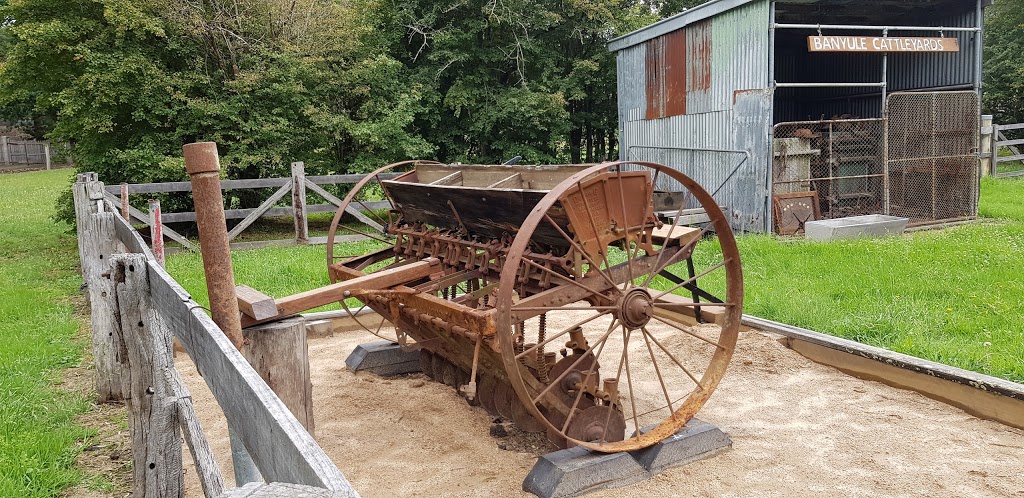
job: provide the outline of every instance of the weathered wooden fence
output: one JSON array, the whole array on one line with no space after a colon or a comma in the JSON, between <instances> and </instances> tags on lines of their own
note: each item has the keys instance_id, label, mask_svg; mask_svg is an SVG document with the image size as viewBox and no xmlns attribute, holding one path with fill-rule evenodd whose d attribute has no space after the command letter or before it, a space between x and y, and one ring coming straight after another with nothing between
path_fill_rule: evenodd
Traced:
<instances>
[{"instance_id":1,"label":"weathered wooden fence","mask_svg":"<svg viewBox=\"0 0 1024 498\"><path fill-rule=\"evenodd\" d=\"M92 313L92 334L99 401L124 399L128 407L133 450L134 496L184 496L181 433L191 452L205 496L358 496L343 475L311 436L312 420L304 327L292 320L281 324L274 330L247 330L247 349L239 352L207 314L165 270L136 231L121 214L93 173L79 175L73 189L79 233L79 250ZM239 482L236 489L228 490L200 425L189 393L175 368L172 357L172 338L176 338L187 352L223 410L233 436L237 436L264 482ZM266 379L284 378L289 383L268 386ZM298 368L298 374L280 375L279 368ZM253 365L246 358L262 358Z\"/></svg>"},{"instance_id":2,"label":"weathered wooden fence","mask_svg":"<svg viewBox=\"0 0 1024 498\"><path fill-rule=\"evenodd\" d=\"M1013 124L992 124L991 171L992 176L1001 177L1024 176L1024 153L1019 146L1024 145L1024 138L1014 139L1008 139L1004 132L1018 130L1024 130L1024 123ZM1001 152L1008 152L1008 154L1001 154Z\"/></svg>"},{"instance_id":3,"label":"weathered wooden fence","mask_svg":"<svg viewBox=\"0 0 1024 498\"><path fill-rule=\"evenodd\" d=\"M0 136L0 166L10 167L21 166L25 167L36 166L44 166L46 170L51 168L51 148L50 143L46 141L30 140L18 140L5 136Z\"/></svg>"},{"instance_id":4,"label":"weathered wooden fence","mask_svg":"<svg viewBox=\"0 0 1024 498\"><path fill-rule=\"evenodd\" d=\"M229 241L235 239L261 217L293 217L295 233L294 239L232 243L232 249L241 249L272 245L295 244L326 244L326 237L309 237L308 215L314 213L335 212L342 203L341 199L324 189L322 185L347 185L356 183L365 176L360 174L306 176L303 162L291 163L291 177L229 180L221 181L222 190L273 188L278 189L256 208L238 209L225 209L225 217L229 220L242 219L229 230ZM151 215L131 206L129 198L133 195L178 192L191 192L191 182L174 182L112 185L105 187L104 197L121 208L123 217L134 223L151 224ZM159 218L164 235L186 248L193 249L193 243L181 234L167 227L167 223L194 222L196 218L195 212L163 212ZM326 200L325 204L307 204L309 191ZM363 236L348 235L339 237L338 242L361 240ZM364 206L374 209L386 206L385 202L366 202ZM364 216L353 205L346 210L361 220ZM290 199L290 206L275 207L285 199ZM396 175L381 175L381 178L390 178Z\"/></svg>"}]
</instances>

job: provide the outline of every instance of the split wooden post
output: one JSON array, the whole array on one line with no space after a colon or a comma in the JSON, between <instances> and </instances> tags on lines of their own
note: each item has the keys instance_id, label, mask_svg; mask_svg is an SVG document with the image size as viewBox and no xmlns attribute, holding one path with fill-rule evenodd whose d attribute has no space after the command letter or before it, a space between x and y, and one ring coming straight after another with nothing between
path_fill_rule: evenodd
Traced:
<instances>
[{"instance_id":1,"label":"split wooden post","mask_svg":"<svg viewBox=\"0 0 1024 498\"><path fill-rule=\"evenodd\" d=\"M2 153L2 160L5 165L10 165L10 149L9 138L6 136L0 136L0 153Z\"/></svg>"},{"instance_id":2,"label":"split wooden post","mask_svg":"<svg viewBox=\"0 0 1024 498\"><path fill-rule=\"evenodd\" d=\"M245 358L294 415L311 436L315 436L311 384L305 318L295 317L268 324L243 329L244 345L241 351Z\"/></svg>"},{"instance_id":3,"label":"split wooden post","mask_svg":"<svg viewBox=\"0 0 1024 498\"><path fill-rule=\"evenodd\" d=\"M110 257L119 250L114 231L114 213L99 211L104 184L97 181L94 173L79 175L73 190L79 237L79 251L81 268L89 299L97 399L100 403L123 400L124 394L122 380L123 372L117 358L122 350L122 334L117 302L113 284L108 274Z\"/></svg>"},{"instance_id":4,"label":"split wooden post","mask_svg":"<svg viewBox=\"0 0 1024 498\"><path fill-rule=\"evenodd\" d=\"M309 242L306 195L306 182L303 162L294 162L291 164L292 186L292 202L296 244L308 244Z\"/></svg>"},{"instance_id":5,"label":"split wooden post","mask_svg":"<svg viewBox=\"0 0 1024 498\"><path fill-rule=\"evenodd\" d=\"M44 149L45 169L50 171L51 167L50 145L47 141L44 145Z\"/></svg>"},{"instance_id":6,"label":"split wooden post","mask_svg":"<svg viewBox=\"0 0 1024 498\"><path fill-rule=\"evenodd\" d=\"M162 267L166 267L165 260L163 235L162 226L160 202L158 199L150 199L148 203L149 224L150 230L152 251L156 260Z\"/></svg>"},{"instance_id":7,"label":"split wooden post","mask_svg":"<svg viewBox=\"0 0 1024 498\"><path fill-rule=\"evenodd\" d=\"M171 348L171 336L159 315L151 305L146 255L140 254L119 254L111 258L109 266L118 302L119 319L123 327L125 352L122 361L130 374L125 380L132 443L133 465L133 496L184 496L184 490L177 396L165 372L173 367Z\"/></svg>"}]
</instances>

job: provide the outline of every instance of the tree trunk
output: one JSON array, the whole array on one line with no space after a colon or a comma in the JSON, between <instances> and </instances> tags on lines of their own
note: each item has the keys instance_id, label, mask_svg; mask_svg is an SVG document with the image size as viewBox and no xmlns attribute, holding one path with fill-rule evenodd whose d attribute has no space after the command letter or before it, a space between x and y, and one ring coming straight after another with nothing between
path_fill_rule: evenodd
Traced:
<instances>
[{"instance_id":1,"label":"tree trunk","mask_svg":"<svg viewBox=\"0 0 1024 498\"><path fill-rule=\"evenodd\" d=\"M581 162L581 150L582 130L578 128L570 130L569 136L570 158L572 163L577 164Z\"/></svg>"},{"instance_id":2,"label":"tree trunk","mask_svg":"<svg viewBox=\"0 0 1024 498\"><path fill-rule=\"evenodd\" d=\"M589 163L593 162L593 131L590 126L586 126L586 162Z\"/></svg>"},{"instance_id":3,"label":"tree trunk","mask_svg":"<svg viewBox=\"0 0 1024 498\"><path fill-rule=\"evenodd\" d=\"M617 147L616 132L618 130L610 130L607 132L608 144L608 156L611 158L617 158L618 155L616 151Z\"/></svg>"}]
</instances>

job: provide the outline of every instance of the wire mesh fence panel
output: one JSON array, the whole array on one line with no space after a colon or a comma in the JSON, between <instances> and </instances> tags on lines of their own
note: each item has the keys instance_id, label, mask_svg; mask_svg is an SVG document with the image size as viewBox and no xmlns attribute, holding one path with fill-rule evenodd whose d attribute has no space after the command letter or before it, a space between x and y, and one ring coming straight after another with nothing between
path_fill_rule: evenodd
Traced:
<instances>
[{"instance_id":1,"label":"wire mesh fence panel","mask_svg":"<svg viewBox=\"0 0 1024 498\"><path fill-rule=\"evenodd\" d=\"M978 148L979 138L979 118L977 93L970 91L951 92L901 92L891 94L887 100L887 186L889 193L886 214L909 218L912 226L975 217L977 213L979 170Z\"/></svg>"},{"instance_id":2,"label":"wire mesh fence panel","mask_svg":"<svg viewBox=\"0 0 1024 498\"><path fill-rule=\"evenodd\" d=\"M884 210L885 196L884 121L880 119L840 119L830 120L779 123L773 128L772 187L775 228L796 226L796 232L813 216L829 219L868 214L878 214ZM787 203L800 198L817 203L818 211L798 212L787 209Z\"/></svg>"}]
</instances>

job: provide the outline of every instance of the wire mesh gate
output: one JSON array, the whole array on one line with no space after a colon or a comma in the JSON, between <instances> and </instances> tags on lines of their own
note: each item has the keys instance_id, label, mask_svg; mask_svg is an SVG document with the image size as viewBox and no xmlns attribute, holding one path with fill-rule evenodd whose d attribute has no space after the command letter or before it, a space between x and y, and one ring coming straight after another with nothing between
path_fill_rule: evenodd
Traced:
<instances>
[{"instance_id":1,"label":"wire mesh gate","mask_svg":"<svg viewBox=\"0 0 1024 498\"><path fill-rule=\"evenodd\" d=\"M969 218L977 216L979 119L977 93L966 92L911 92L893 93L888 97L886 119L840 119L779 123L774 128L772 167L773 203L776 207L774 229L779 232L782 226L802 225L812 214L805 214L804 219L788 220L786 216L801 216L778 207L784 200L806 196L809 202L817 202L814 217L825 219L872 214L887 214L910 218L912 226Z\"/></svg>"},{"instance_id":2,"label":"wire mesh gate","mask_svg":"<svg viewBox=\"0 0 1024 498\"><path fill-rule=\"evenodd\" d=\"M977 215L979 180L979 163L978 152L980 120L977 94L972 91L953 92L892 93L887 100L887 159L889 202L885 214L909 218L913 225L972 218Z\"/></svg>"}]
</instances>

